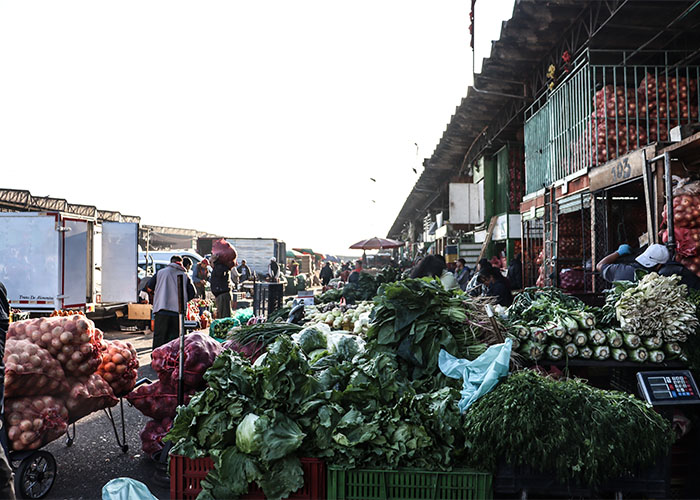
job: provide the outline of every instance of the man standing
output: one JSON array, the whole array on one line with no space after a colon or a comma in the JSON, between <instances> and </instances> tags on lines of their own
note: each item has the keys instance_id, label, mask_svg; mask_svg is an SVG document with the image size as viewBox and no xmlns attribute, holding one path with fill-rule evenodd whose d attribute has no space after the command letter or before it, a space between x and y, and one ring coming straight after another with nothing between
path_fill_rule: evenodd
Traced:
<instances>
[{"instance_id":1,"label":"man standing","mask_svg":"<svg viewBox=\"0 0 700 500\"><path fill-rule=\"evenodd\" d=\"M324 287L327 286L330 281L333 277L333 270L331 269L330 262L326 262L324 266L321 270L319 276Z\"/></svg>"},{"instance_id":2,"label":"man standing","mask_svg":"<svg viewBox=\"0 0 700 500\"><path fill-rule=\"evenodd\" d=\"M518 290L522 289L522 275L523 271L522 266L521 254L517 253L514 257L509 267L508 268L507 277L510 283L512 290Z\"/></svg>"},{"instance_id":3,"label":"man standing","mask_svg":"<svg viewBox=\"0 0 700 500\"><path fill-rule=\"evenodd\" d=\"M275 257L271 257L268 269L268 276L270 281L274 283L279 282L280 274L280 269Z\"/></svg>"},{"instance_id":4,"label":"man standing","mask_svg":"<svg viewBox=\"0 0 700 500\"><path fill-rule=\"evenodd\" d=\"M7 293L4 285L0 281L0 415L4 414L3 406L4 404L4 365L3 361L5 346L6 336L9 325L9 317L10 309L7 297ZM7 458L8 446L6 431L3 428L0 432L0 441L2 445L0 449L0 498L15 499L14 484L12 471ZM2 419L0 419L0 425L3 426Z\"/></svg>"},{"instance_id":5,"label":"man standing","mask_svg":"<svg viewBox=\"0 0 700 500\"><path fill-rule=\"evenodd\" d=\"M215 305L218 319L229 317L231 316L231 290L230 269L215 255L211 257L214 264L211 276L211 291L215 298Z\"/></svg>"},{"instance_id":6,"label":"man standing","mask_svg":"<svg viewBox=\"0 0 700 500\"><path fill-rule=\"evenodd\" d=\"M195 297L195 288L184 267L180 256L176 255L171 257L169 264L154 275L146 285L146 289L152 291L154 295L153 303L154 321L153 349L158 347L176 338L179 333L179 321L178 312L179 308L178 293L178 276L183 276L183 299L186 303Z\"/></svg>"},{"instance_id":7,"label":"man standing","mask_svg":"<svg viewBox=\"0 0 700 500\"><path fill-rule=\"evenodd\" d=\"M245 259L243 259L240 266L238 266L237 270L240 275L240 281L241 283L248 280L252 278L252 272L247 264Z\"/></svg>"}]
</instances>

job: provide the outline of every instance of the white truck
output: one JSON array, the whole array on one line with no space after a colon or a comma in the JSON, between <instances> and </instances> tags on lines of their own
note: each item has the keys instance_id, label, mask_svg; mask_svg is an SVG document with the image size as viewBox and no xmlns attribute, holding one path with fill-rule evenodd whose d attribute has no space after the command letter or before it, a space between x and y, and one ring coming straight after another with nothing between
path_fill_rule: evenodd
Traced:
<instances>
[{"instance_id":1,"label":"white truck","mask_svg":"<svg viewBox=\"0 0 700 500\"><path fill-rule=\"evenodd\" d=\"M61 309L78 309L97 317L108 315L116 309L128 303L137 301L137 263L138 223L103 222L99 224L95 219L59 212L0 213L0 280L5 285L11 307L30 312L46 313Z\"/></svg>"}]
</instances>

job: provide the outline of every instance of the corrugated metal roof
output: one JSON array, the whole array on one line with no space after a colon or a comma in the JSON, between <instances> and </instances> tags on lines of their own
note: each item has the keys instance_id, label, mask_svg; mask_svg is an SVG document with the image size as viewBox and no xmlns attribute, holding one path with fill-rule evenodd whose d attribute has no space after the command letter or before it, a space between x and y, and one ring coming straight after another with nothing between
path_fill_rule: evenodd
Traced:
<instances>
[{"instance_id":1,"label":"corrugated metal roof","mask_svg":"<svg viewBox=\"0 0 700 500\"><path fill-rule=\"evenodd\" d=\"M670 0L663 2L647 0L610 0L606 2L595 0L517 0L511 19L503 23L500 39L492 44L491 56L483 62L481 74L475 75L475 85L480 90L513 94L519 90L530 94L537 93L535 86L536 76L545 74L544 65L548 58L559 58L561 54L553 54L565 39L578 49L588 43L589 35L595 35L589 46L596 48L636 48L653 38L647 48L673 47L698 50L697 43L688 43L688 33L697 39L700 11L694 7L698 0ZM423 162L425 168L408 197L387 235L391 238L399 237L404 224L420 216L438 196L439 190L451 177L458 175L467 155L482 152L475 145L482 135L494 136L500 131L503 139L513 139L523 123L523 112L514 114L515 118L499 129L494 128L494 117L504 116L507 108L519 109L532 99L515 99L481 92L470 86L466 96L457 108L431 157ZM521 82L521 89L505 80Z\"/></svg>"}]
</instances>

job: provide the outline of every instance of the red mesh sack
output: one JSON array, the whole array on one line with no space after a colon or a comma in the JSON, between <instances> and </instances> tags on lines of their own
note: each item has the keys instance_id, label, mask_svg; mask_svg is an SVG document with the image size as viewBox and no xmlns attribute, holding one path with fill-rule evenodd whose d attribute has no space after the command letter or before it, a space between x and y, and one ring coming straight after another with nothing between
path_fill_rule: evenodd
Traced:
<instances>
[{"instance_id":1,"label":"red mesh sack","mask_svg":"<svg viewBox=\"0 0 700 500\"><path fill-rule=\"evenodd\" d=\"M158 420L165 418L174 418L177 406L177 387L159 381L149 384L140 386L135 390L128 394L126 398L131 404L148 417ZM184 403L187 404L196 391L192 389L187 389L185 393Z\"/></svg>"},{"instance_id":2,"label":"red mesh sack","mask_svg":"<svg viewBox=\"0 0 700 500\"><path fill-rule=\"evenodd\" d=\"M681 194L683 195L673 197L673 207L674 223L676 228L695 228L700 227L700 195ZM667 206L664 205L662 216L664 224L667 220Z\"/></svg>"},{"instance_id":3,"label":"red mesh sack","mask_svg":"<svg viewBox=\"0 0 700 500\"><path fill-rule=\"evenodd\" d=\"M131 343L118 340L112 341L103 341L101 364L99 366L96 373L109 383L113 391L115 396L120 397L130 392L133 388L135 384L139 367L138 354Z\"/></svg>"},{"instance_id":4,"label":"red mesh sack","mask_svg":"<svg viewBox=\"0 0 700 500\"><path fill-rule=\"evenodd\" d=\"M149 455L152 455L162 450L164 446L162 440L172 426L173 420L172 418L165 418L161 420L149 420L140 434L142 442L142 450Z\"/></svg>"},{"instance_id":5,"label":"red mesh sack","mask_svg":"<svg viewBox=\"0 0 700 500\"><path fill-rule=\"evenodd\" d=\"M25 339L49 351L53 357L60 362L67 376L86 376L95 372L100 363L101 353L102 332L94 327L94 322L80 315L41 318L19 322L14 325L8 338L19 340Z\"/></svg>"},{"instance_id":6,"label":"red mesh sack","mask_svg":"<svg viewBox=\"0 0 700 500\"><path fill-rule=\"evenodd\" d=\"M66 404L69 414L69 423L74 422L85 416L97 411L116 405L118 401L113 392L110 386L103 378L96 374L92 374L88 377L83 379L74 379L70 380L70 390L66 399Z\"/></svg>"},{"instance_id":7,"label":"red mesh sack","mask_svg":"<svg viewBox=\"0 0 700 500\"><path fill-rule=\"evenodd\" d=\"M197 332L185 336L184 359L184 372L183 376L186 388L203 388L205 384L203 376L206 371L212 364L221 351L222 345L208 335ZM176 386L178 380L179 370L178 364L180 343L178 338L153 350L151 366L158 374L159 378L162 382Z\"/></svg>"},{"instance_id":8,"label":"red mesh sack","mask_svg":"<svg viewBox=\"0 0 700 500\"><path fill-rule=\"evenodd\" d=\"M68 423L68 410L61 400L50 396L38 396L13 399L9 398L5 402L6 421L8 426L8 436L11 448L18 451L23 450L34 450L58 438L66 432Z\"/></svg>"},{"instance_id":9,"label":"red mesh sack","mask_svg":"<svg viewBox=\"0 0 700 500\"><path fill-rule=\"evenodd\" d=\"M212 255L216 257L218 263L222 263L230 269L236 265L237 252L233 246L223 238L213 241L212 246Z\"/></svg>"},{"instance_id":10,"label":"red mesh sack","mask_svg":"<svg viewBox=\"0 0 700 500\"><path fill-rule=\"evenodd\" d=\"M52 357L49 351L31 343L28 339L19 340L12 338L7 341L4 355L5 371L5 396L10 397L29 396L41 394L64 394L68 388L66 377L60 363Z\"/></svg>"}]
</instances>

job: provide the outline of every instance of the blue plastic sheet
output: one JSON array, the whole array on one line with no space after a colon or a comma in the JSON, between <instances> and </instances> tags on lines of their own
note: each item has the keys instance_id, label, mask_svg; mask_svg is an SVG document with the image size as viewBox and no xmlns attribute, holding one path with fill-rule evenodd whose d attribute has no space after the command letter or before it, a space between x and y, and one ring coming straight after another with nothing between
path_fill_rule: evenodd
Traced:
<instances>
[{"instance_id":1,"label":"blue plastic sheet","mask_svg":"<svg viewBox=\"0 0 700 500\"><path fill-rule=\"evenodd\" d=\"M122 477L111 480L103 486L102 493L102 500L158 500L150 491L146 485L139 481L129 478Z\"/></svg>"},{"instance_id":2,"label":"blue plastic sheet","mask_svg":"<svg viewBox=\"0 0 700 500\"><path fill-rule=\"evenodd\" d=\"M463 414L476 400L490 391L498 384L500 380L508 375L509 366L512 347L512 339L506 339L504 343L489 347L485 353L472 361L454 357L444 350L440 350L438 362L439 367L443 374L454 379L463 379L463 388L460 392L462 396L458 405L460 410Z\"/></svg>"}]
</instances>

